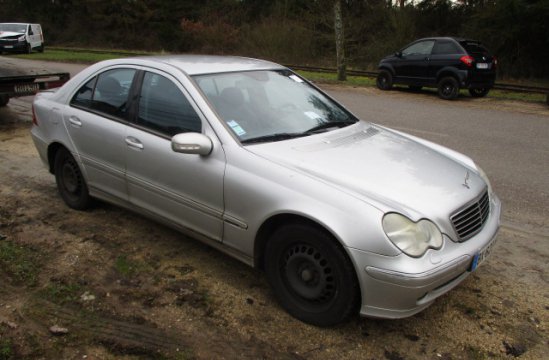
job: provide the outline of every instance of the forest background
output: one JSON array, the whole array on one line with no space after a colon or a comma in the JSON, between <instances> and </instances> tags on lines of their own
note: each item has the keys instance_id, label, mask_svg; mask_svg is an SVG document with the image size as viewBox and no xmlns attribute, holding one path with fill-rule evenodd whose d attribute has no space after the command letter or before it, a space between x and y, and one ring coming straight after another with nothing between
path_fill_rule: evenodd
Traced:
<instances>
[{"instance_id":1,"label":"forest background","mask_svg":"<svg viewBox=\"0 0 549 360\"><path fill-rule=\"evenodd\" d=\"M549 0L274 0L207 0L201 1L179 0L0 0L0 22L25 22L42 23L47 45L57 45L111 49L124 49L186 53L231 54L263 58L287 64L310 65L336 67L336 51L334 29L334 3L341 2L345 53L347 66L356 69L374 69L381 58L398 50L414 39L429 36L458 36L482 41L499 59L499 77L549 79Z\"/></svg>"}]
</instances>

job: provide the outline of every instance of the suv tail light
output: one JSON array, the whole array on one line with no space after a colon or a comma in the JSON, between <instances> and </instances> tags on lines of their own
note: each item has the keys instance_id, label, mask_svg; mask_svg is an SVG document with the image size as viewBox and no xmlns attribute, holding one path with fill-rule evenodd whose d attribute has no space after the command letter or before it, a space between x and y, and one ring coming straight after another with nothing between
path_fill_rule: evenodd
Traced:
<instances>
[{"instance_id":1,"label":"suv tail light","mask_svg":"<svg viewBox=\"0 0 549 360\"><path fill-rule=\"evenodd\" d=\"M32 110L32 121L33 125L38 126L38 123L35 111L34 104L33 104L31 108Z\"/></svg>"},{"instance_id":2,"label":"suv tail light","mask_svg":"<svg viewBox=\"0 0 549 360\"><path fill-rule=\"evenodd\" d=\"M468 55L465 55L460 58L460 61L466 65L468 67L472 67L473 61L474 63L474 59L473 57Z\"/></svg>"}]
</instances>

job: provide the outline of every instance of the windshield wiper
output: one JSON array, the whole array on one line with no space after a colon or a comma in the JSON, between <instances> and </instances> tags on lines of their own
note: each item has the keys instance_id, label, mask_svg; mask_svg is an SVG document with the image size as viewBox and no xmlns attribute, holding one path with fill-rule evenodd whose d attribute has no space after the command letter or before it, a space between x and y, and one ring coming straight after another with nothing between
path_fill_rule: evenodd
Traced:
<instances>
[{"instance_id":1,"label":"windshield wiper","mask_svg":"<svg viewBox=\"0 0 549 360\"><path fill-rule=\"evenodd\" d=\"M241 141L242 144L258 143L267 142L272 142L285 140L295 138L311 135L307 133L274 133L276 134L265 135L247 139Z\"/></svg>"},{"instance_id":2,"label":"windshield wiper","mask_svg":"<svg viewBox=\"0 0 549 360\"><path fill-rule=\"evenodd\" d=\"M309 135L317 133L320 130L322 130L335 127L339 127L339 128L351 125L357 122L356 120L343 120L341 121L332 121L320 124L312 128L311 128L304 132L305 135Z\"/></svg>"}]
</instances>

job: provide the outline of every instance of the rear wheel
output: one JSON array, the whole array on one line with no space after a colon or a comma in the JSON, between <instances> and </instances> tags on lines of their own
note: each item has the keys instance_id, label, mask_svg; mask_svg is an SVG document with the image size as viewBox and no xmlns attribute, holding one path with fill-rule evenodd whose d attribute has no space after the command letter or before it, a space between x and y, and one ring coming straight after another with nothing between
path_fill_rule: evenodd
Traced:
<instances>
[{"instance_id":1,"label":"rear wheel","mask_svg":"<svg viewBox=\"0 0 549 360\"><path fill-rule=\"evenodd\" d=\"M456 98L459 94L459 85L457 80L453 77L443 77L438 83L438 93L440 98L447 100L451 100Z\"/></svg>"},{"instance_id":2,"label":"rear wheel","mask_svg":"<svg viewBox=\"0 0 549 360\"><path fill-rule=\"evenodd\" d=\"M293 316L304 322L318 326L331 326L342 322L358 311L360 292L354 268L347 255L330 235L318 228L304 224L295 223L279 228L270 238L265 251L265 268L267 277L280 304Z\"/></svg>"},{"instance_id":3,"label":"rear wheel","mask_svg":"<svg viewBox=\"0 0 549 360\"><path fill-rule=\"evenodd\" d=\"M89 194L87 185L76 161L69 151L63 148L56 153L54 164L54 171L58 190L60 195L66 204L70 207L77 210L84 210L90 207L92 203L92 199Z\"/></svg>"},{"instance_id":4,"label":"rear wheel","mask_svg":"<svg viewBox=\"0 0 549 360\"><path fill-rule=\"evenodd\" d=\"M468 90L470 91L469 92L472 97L478 98L486 96L489 93L490 89L488 88L472 88Z\"/></svg>"},{"instance_id":5,"label":"rear wheel","mask_svg":"<svg viewBox=\"0 0 549 360\"><path fill-rule=\"evenodd\" d=\"M389 71L385 70L381 70L378 75L376 82L377 86L380 90L389 90L392 88L393 84L392 74Z\"/></svg>"},{"instance_id":6,"label":"rear wheel","mask_svg":"<svg viewBox=\"0 0 549 360\"><path fill-rule=\"evenodd\" d=\"M43 43L41 46L36 49L41 53L43 53L45 49L45 45Z\"/></svg>"}]
</instances>

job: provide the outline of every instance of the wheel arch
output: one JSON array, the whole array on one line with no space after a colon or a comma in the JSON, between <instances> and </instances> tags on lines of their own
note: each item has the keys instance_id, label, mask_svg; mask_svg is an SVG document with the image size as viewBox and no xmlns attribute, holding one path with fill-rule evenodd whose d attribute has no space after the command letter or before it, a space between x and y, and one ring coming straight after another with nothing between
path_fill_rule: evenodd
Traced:
<instances>
[{"instance_id":1,"label":"wheel arch","mask_svg":"<svg viewBox=\"0 0 549 360\"><path fill-rule=\"evenodd\" d=\"M59 142L53 142L48 146L47 151L48 169L51 174L54 174L55 158L56 155L59 150L64 148L65 149L70 152L70 151L66 146Z\"/></svg>"},{"instance_id":2,"label":"wheel arch","mask_svg":"<svg viewBox=\"0 0 549 360\"><path fill-rule=\"evenodd\" d=\"M317 221L299 214L287 213L282 213L271 216L262 223L257 232L254 243L254 267L264 270L264 254L267 243L271 234L279 228L291 223L299 223L308 225L316 228L324 232L334 239L335 243L342 248L343 251L348 254L338 237L329 229L324 225Z\"/></svg>"},{"instance_id":3,"label":"wheel arch","mask_svg":"<svg viewBox=\"0 0 549 360\"><path fill-rule=\"evenodd\" d=\"M450 67L444 67L437 73L436 80L437 85L441 79L445 77L451 77L455 78L459 85L461 86L461 85L463 81L463 77L457 69Z\"/></svg>"}]
</instances>

